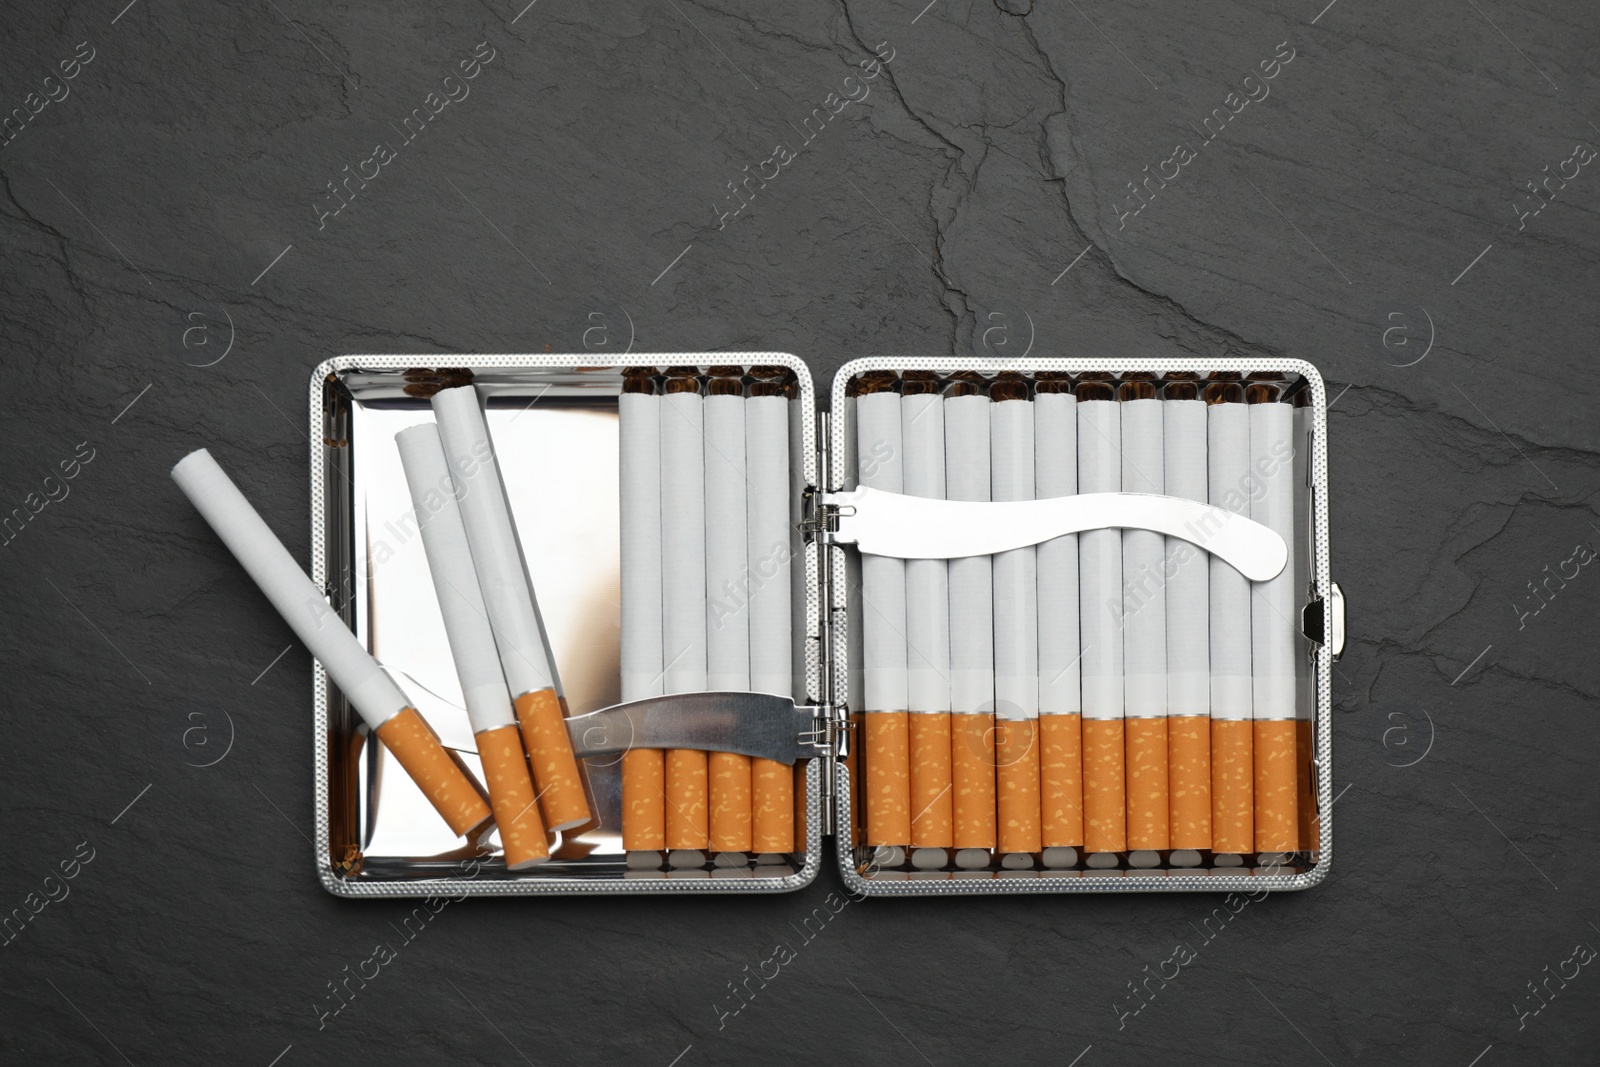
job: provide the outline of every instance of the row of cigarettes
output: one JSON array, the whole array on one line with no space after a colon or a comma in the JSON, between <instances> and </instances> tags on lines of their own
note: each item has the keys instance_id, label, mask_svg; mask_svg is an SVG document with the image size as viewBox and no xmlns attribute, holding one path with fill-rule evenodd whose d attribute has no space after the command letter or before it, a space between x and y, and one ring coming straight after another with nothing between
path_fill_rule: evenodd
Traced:
<instances>
[{"instance_id":1,"label":"row of cigarettes","mask_svg":"<svg viewBox=\"0 0 1600 1067\"><path fill-rule=\"evenodd\" d=\"M1205 502L1265 525L1287 541L1291 561L1277 577L1257 584L1190 542L1141 529L1098 529L991 556L938 560L862 555L859 791L864 837L879 867L1032 869L1179 866L1244 864L1249 854L1285 855L1317 848L1305 647L1297 625L1306 587L1305 391L1275 375L1001 373L994 377L911 370L865 372L851 383L859 484L914 496L1004 501L1111 492L1162 494Z\"/></svg>"},{"instance_id":2,"label":"row of cigarettes","mask_svg":"<svg viewBox=\"0 0 1600 1067\"><path fill-rule=\"evenodd\" d=\"M594 826L588 787L567 735L565 702L558 687L478 393L471 385L440 390L431 401L437 421L412 427L395 435L481 763L486 789L441 742L388 672L370 655L208 452L192 452L173 468L174 479L332 679L378 740L386 746L454 832L482 846L497 827L507 868L520 871L548 861L555 834Z\"/></svg>"},{"instance_id":3,"label":"row of cigarettes","mask_svg":"<svg viewBox=\"0 0 1600 1067\"><path fill-rule=\"evenodd\" d=\"M627 368L620 400L621 678L624 702L660 695L713 691L755 691L793 697L793 503L790 469L793 374L785 367ZM795 788L796 767L732 753L679 749L633 749L622 762L622 838L630 869L696 869L707 863L743 867L751 854L772 865L796 849L796 825L804 834L803 791Z\"/></svg>"}]
</instances>

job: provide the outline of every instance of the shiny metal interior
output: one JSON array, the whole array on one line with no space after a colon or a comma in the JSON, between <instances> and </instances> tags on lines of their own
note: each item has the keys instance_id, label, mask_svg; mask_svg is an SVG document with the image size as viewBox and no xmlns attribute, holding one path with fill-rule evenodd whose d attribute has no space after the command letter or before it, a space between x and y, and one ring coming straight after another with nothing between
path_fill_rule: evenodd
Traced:
<instances>
[{"instance_id":1,"label":"shiny metal interior","mask_svg":"<svg viewBox=\"0 0 1600 1067\"><path fill-rule=\"evenodd\" d=\"M323 583L334 606L475 775L479 767L393 434L432 417L428 399L440 387L473 382L488 396L488 420L554 659L572 716L619 702L618 403L622 365L575 367L592 356L461 356L464 367L417 370L414 357L346 356L320 366L312 383L313 424L324 428L322 447L313 447L313 576ZM626 871L620 838L620 754L585 760L601 826L561 842L550 864L512 875L498 858L497 837L484 857L450 832L384 747L368 743L365 728L318 668L318 866L325 886L342 895L419 895L436 892L509 893L596 891L776 891L797 888L814 877L821 853L815 826L804 836L811 847L779 864L711 871ZM632 356L626 364L783 364L795 371L802 385L792 413L796 428L791 490L797 500L814 474L812 389L804 365L789 355L728 353ZM796 694L803 698L818 688L804 651L815 631L813 598L796 588ZM806 554L795 532L796 586L814 586L814 555Z\"/></svg>"}]
</instances>

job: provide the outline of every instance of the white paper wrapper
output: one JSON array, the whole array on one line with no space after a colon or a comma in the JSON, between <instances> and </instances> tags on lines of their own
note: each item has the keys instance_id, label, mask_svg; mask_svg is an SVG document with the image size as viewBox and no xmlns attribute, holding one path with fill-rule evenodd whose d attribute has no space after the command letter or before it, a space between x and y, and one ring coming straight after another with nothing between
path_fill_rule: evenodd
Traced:
<instances>
[{"instance_id":1,"label":"white paper wrapper","mask_svg":"<svg viewBox=\"0 0 1600 1067\"><path fill-rule=\"evenodd\" d=\"M781 396L757 396L746 400L747 520L750 568L749 625L750 688L792 697L791 638L792 631L791 576L793 563L790 539L789 400Z\"/></svg>"},{"instance_id":2,"label":"white paper wrapper","mask_svg":"<svg viewBox=\"0 0 1600 1067\"><path fill-rule=\"evenodd\" d=\"M950 710L959 713L990 712L994 707L994 628L992 558L980 556L949 560ZM990 410L994 405L985 394L947 397L944 402L947 495L950 499L985 501L991 499Z\"/></svg>"},{"instance_id":3,"label":"white paper wrapper","mask_svg":"<svg viewBox=\"0 0 1600 1067\"><path fill-rule=\"evenodd\" d=\"M1116 529L1086 531L1078 536L1082 658L1080 664L1083 692L1084 718L1115 719L1124 717L1123 640L1118 620L1122 607L1122 536ZM1078 402L1078 488L1080 493L1120 491L1122 469L1119 406L1118 402L1093 400Z\"/></svg>"},{"instance_id":4,"label":"white paper wrapper","mask_svg":"<svg viewBox=\"0 0 1600 1067\"><path fill-rule=\"evenodd\" d=\"M1209 619L1209 553L1187 541L1167 537L1164 573L1166 577L1168 713L1177 716L1202 716L1210 713ZM1202 400L1163 400L1165 460L1165 493L1204 503L1208 498L1207 437L1206 406Z\"/></svg>"},{"instance_id":5,"label":"white paper wrapper","mask_svg":"<svg viewBox=\"0 0 1600 1067\"><path fill-rule=\"evenodd\" d=\"M1251 677L1251 583L1231 564L1209 555L1210 664L1211 716L1218 719L1245 720L1253 717L1253 689ZM1207 405L1209 503L1248 518L1251 480L1249 409L1242 402Z\"/></svg>"},{"instance_id":6,"label":"white paper wrapper","mask_svg":"<svg viewBox=\"0 0 1600 1067\"><path fill-rule=\"evenodd\" d=\"M905 561L893 557L862 555L863 683L865 711L900 711L908 707L907 654L905 635L907 590ZM897 493L903 492L903 447L901 429L901 397L891 391L855 397L858 484Z\"/></svg>"},{"instance_id":7,"label":"white paper wrapper","mask_svg":"<svg viewBox=\"0 0 1600 1067\"><path fill-rule=\"evenodd\" d=\"M1123 568L1123 634L1125 677L1125 714L1129 717L1161 717L1167 714L1166 644L1166 596L1163 563L1165 555L1165 537L1149 530L1122 530ZM1121 402L1122 491L1158 494L1164 493L1164 445L1162 401L1152 398Z\"/></svg>"},{"instance_id":8,"label":"white paper wrapper","mask_svg":"<svg viewBox=\"0 0 1600 1067\"><path fill-rule=\"evenodd\" d=\"M1040 714L1069 714L1082 712L1079 622L1079 551L1078 534L1064 536L1037 546L1039 698ZM1077 401L1072 393L1039 393L1034 400L1036 497L1042 499L1071 495L1077 493Z\"/></svg>"},{"instance_id":9,"label":"white paper wrapper","mask_svg":"<svg viewBox=\"0 0 1600 1067\"><path fill-rule=\"evenodd\" d=\"M619 397L621 637L621 695L624 702L664 694L662 590L660 421L662 396L626 392Z\"/></svg>"},{"instance_id":10,"label":"white paper wrapper","mask_svg":"<svg viewBox=\"0 0 1600 1067\"><path fill-rule=\"evenodd\" d=\"M1295 717L1296 633L1297 598L1295 586L1298 570L1292 562L1275 578L1253 584L1251 600L1254 713L1255 719L1286 719ZM1280 534L1290 546L1294 545L1294 503L1293 410L1288 403L1248 404L1253 485L1257 488L1250 507L1250 518Z\"/></svg>"},{"instance_id":11,"label":"white paper wrapper","mask_svg":"<svg viewBox=\"0 0 1600 1067\"><path fill-rule=\"evenodd\" d=\"M401 431L395 437L417 519L435 592L463 694L464 703L474 733L516 724L512 698L505 680L458 505L455 488L435 424L426 423Z\"/></svg>"},{"instance_id":12,"label":"white paper wrapper","mask_svg":"<svg viewBox=\"0 0 1600 1067\"><path fill-rule=\"evenodd\" d=\"M514 696L553 687L554 679L539 622L535 600L525 572L515 528L477 391L472 385L442 390L432 399L440 436L458 491L459 506L507 683Z\"/></svg>"},{"instance_id":13,"label":"white paper wrapper","mask_svg":"<svg viewBox=\"0 0 1600 1067\"><path fill-rule=\"evenodd\" d=\"M707 680L706 605L706 549L704 447L704 398L696 393L673 393L662 396L660 448L662 497L661 549L662 554L664 693L705 692Z\"/></svg>"},{"instance_id":14,"label":"white paper wrapper","mask_svg":"<svg viewBox=\"0 0 1600 1067\"><path fill-rule=\"evenodd\" d=\"M908 710L915 712L948 712L951 708L951 661L948 568L945 560L907 560L906 565L906 618L904 630L908 671ZM909 495L933 498L944 497L946 480L945 423L942 397L937 395L919 394L903 397L901 411L904 450L904 492Z\"/></svg>"},{"instance_id":15,"label":"white paper wrapper","mask_svg":"<svg viewBox=\"0 0 1600 1067\"><path fill-rule=\"evenodd\" d=\"M997 716L1008 719L1037 718L1039 711L1037 572L1035 546L997 554L993 559L995 707ZM1033 500L1035 489L1035 402L1023 398L992 402L990 411L992 498L997 501Z\"/></svg>"},{"instance_id":16,"label":"white paper wrapper","mask_svg":"<svg viewBox=\"0 0 1600 1067\"><path fill-rule=\"evenodd\" d=\"M202 449L185 456L173 469L171 476L313 656L322 663L330 678L373 731L409 705L408 699L332 610L327 600L207 451Z\"/></svg>"},{"instance_id":17,"label":"white paper wrapper","mask_svg":"<svg viewBox=\"0 0 1600 1067\"><path fill-rule=\"evenodd\" d=\"M745 443L745 397L733 395L710 395L704 400L705 542L707 633L707 689L714 691L744 691L750 689L748 592L749 566L746 531L748 513Z\"/></svg>"}]
</instances>

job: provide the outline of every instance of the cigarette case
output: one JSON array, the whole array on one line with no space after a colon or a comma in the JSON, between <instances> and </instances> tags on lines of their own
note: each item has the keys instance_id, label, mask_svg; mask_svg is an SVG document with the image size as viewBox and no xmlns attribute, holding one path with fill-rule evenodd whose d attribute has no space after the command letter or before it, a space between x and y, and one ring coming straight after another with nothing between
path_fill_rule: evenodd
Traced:
<instances>
[{"instance_id":1,"label":"cigarette case","mask_svg":"<svg viewBox=\"0 0 1600 1067\"><path fill-rule=\"evenodd\" d=\"M1344 642L1344 599L1330 577L1324 383L1313 366L1300 360L1022 359L933 359L905 356L857 359L838 370L824 411L805 363L788 353L717 353L452 355L450 367L413 355L346 355L320 363L310 380L311 458L311 573L337 613L403 688L444 743L474 772L480 770L393 435L430 418L429 399L442 388L472 383L482 396L543 626L569 706L571 732L586 769L599 825L563 839L550 862L519 873L453 835L316 664L313 677L316 869L329 893L350 897L629 893L772 893L800 889L833 863L851 891L867 896L1304 889L1326 878L1333 856L1330 669ZM875 516L853 497L865 461L856 444L855 393L862 376L886 373L1013 375L1031 384L1041 376L1267 378L1295 396L1294 536L1288 539L1288 570L1295 578L1296 700L1311 729L1301 769L1314 798L1315 848L1289 851L1267 866L1172 865L1006 869L913 869L897 857L892 870L865 840L860 815L862 656L861 554L850 533ZM653 367L784 368L791 377L789 472L793 701L688 693L652 717L619 713L619 403L627 367ZM796 850L748 865L682 870L630 870L620 837L621 761L629 747L694 747L693 739L795 764ZM970 532L980 543L1008 520L978 515Z\"/></svg>"}]
</instances>

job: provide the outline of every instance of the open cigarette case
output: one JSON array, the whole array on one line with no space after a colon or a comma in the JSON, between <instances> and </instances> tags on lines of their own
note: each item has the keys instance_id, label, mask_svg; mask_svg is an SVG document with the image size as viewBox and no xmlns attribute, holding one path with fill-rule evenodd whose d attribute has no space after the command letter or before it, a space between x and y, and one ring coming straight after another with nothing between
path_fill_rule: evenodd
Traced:
<instances>
[{"instance_id":1,"label":"open cigarette case","mask_svg":"<svg viewBox=\"0 0 1600 1067\"><path fill-rule=\"evenodd\" d=\"M868 358L847 363L833 379L829 409L822 411L806 364L787 353L710 353L457 356L452 367L418 368L419 356L347 355L321 363L310 378L310 423L323 431L311 454L312 578L345 623L402 688L454 758L482 777L394 434L430 420L430 399L441 390L470 383L479 391L547 643L598 823L563 835L549 862L520 872L452 833L318 664L314 667L316 867L323 886L341 897L788 891L810 884L824 863L836 863L848 888L863 895L1303 889L1322 881L1332 860L1330 669L1344 642L1344 600L1329 576L1325 388L1314 366L1298 360L980 359ZM1037 568L1039 640L1044 641L1051 564L1038 545L1078 530L1074 567L1092 531L1110 534L1111 553L1127 565L1110 587L1124 606L1108 605L1107 639L1129 644L1128 708L1136 702L1137 632L1170 632L1176 673L1184 638L1177 593L1148 607L1165 578L1139 585L1137 546L1116 531L1138 528L1155 541L1155 572L1175 567L1170 547L1182 539L1208 547L1182 556L1203 579L1213 552L1260 568L1260 528L1241 519L1213 539L1206 514L1145 497L1100 503L1134 510L1090 516L1008 503L972 503L959 512L910 510L912 441L930 426L905 405L904 436L886 444L862 422L863 398L877 390L909 406L915 393L987 396L999 380L1021 401L1052 395L1202 398L1209 382L1223 382L1242 399L1252 383L1268 392L1288 442L1269 469L1240 468L1238 515L1269 494L1284 513L1280 572L1294 599L1253 607L1280 620L1290 768L1289 836L1266 847L1180 848L1179 831L1141 850L1133 785L1124 809L1129 833L1097 851L1079 835L1074 847L1004 846L1007 744L1070 718L1038 714L1061 677L1083 678L1081 774L1094 779L1089 689L1099 655L1092 640L1054 676L1040 647L1031 719L990 699L987 732L972 742L999 783L1001 838L974 860L957 836L932 850L874 820L872 785L890 771L880 731L868 702L878 665L866 662L875 621L863 559L904 559L913 605L930 560L952 599L965 587L956 562L994 559L987 589L1005 588L1008 553ZM642 712L624 700L623 608L622 399L642 364L658 383L665 372L739 382L780 374L788 411L788 544L778 549L789 588L789 699L742 693L678 693ZM725 749L780 763L795 776L793 850L687 867L633 865L623 839L623 760L634 749ZM1003 694L1011 640L998 610L991 627L988 693ZM955 658L934 669L959 704L970 685L957 632ZM905 484L875 497L872 483L905 458ZM1082 418L1075 429L1081 461L1104 431ZM770 576L752 547L745 591ZM966 454L947 436L952 487ZM1118 452L1124 470L1138 470L1137 445ZM912 738L935 719L911 709ZM1121 680L1115 754L1122 774ZM1142 736L1129 710L1127 753ZM1162 778L1165 782L1168 720L1161 720ZM956 792L960 792L961 734L956 726ZM1046 768L1054 752L1039 731Z\"/></svg>"}]
</instances>

